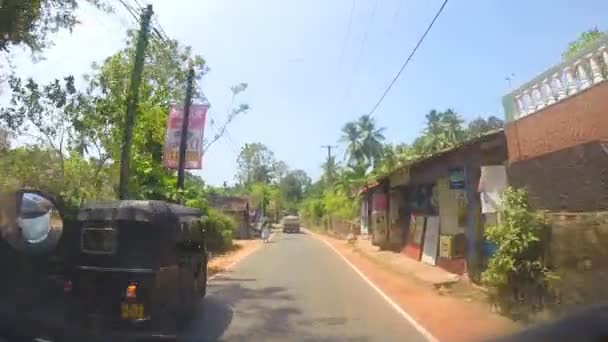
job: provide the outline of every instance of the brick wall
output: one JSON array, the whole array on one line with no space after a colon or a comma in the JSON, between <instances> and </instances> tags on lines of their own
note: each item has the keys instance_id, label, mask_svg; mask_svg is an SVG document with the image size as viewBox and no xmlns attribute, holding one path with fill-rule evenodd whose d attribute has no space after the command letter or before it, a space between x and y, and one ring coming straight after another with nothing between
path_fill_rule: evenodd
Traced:
<instances>
[{"instance_id":1,"label":"brick wall","mask_svg":"<svg viewBox=\"0 0 608 342\"><path fill-rule=\"evenodd\" d=\"M528 159L588 142L600 140L608 141L608 82L604 82L578 94L546 108L538 112L510 123L505 127L509 153L509 162L515 162Z\"/></svg>"},{"instance_id":2,"label":"brick wall","mask_svg":"<svg viewBox=\"0 0 608 342\"><path fill-rule=\"evenodd\" d=\"M514 187L526 187L529 193L531 205L536 209L576 212L581 211L597 211L608 210L608 144L599 142L593 142L550 153L538 157L509 164L508 170L509 182Z\"/></svg>"},{"instance_id":3,"label":"brick wall","mask_svg":"<svg viewBox=\"0 0 608 342\"><path fill-rule=\"evenodd\" d=\"M560 299L559 304L552 303L551 308L559 312L569 311L574 308L582 305L586 305L608 300L608 241L608 212L597 212L593 213L554 213L546 215L551 227L548 261L553 270L559 275L560 279L554 284Z\"/></svg>"}]
</instances>

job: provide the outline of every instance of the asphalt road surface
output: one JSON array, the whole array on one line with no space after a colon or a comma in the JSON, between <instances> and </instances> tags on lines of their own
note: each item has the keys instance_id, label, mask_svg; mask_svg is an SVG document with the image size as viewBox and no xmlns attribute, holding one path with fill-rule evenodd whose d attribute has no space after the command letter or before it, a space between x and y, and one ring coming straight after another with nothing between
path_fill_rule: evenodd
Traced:
<instances>
[{"instance_id":1,"label":"asphalt road surface","mask_svg":"<svg viewBox=\"0 0 608 342\"><path fill-rule=\"evenodd\" d=\"M208 293L203 302L200 313L196 319L189 323L188 334L196 340L215 341L415 341L427 340L413 326L392 307L333 251L322 242L307 234L286 234L278 233L271 242L242 261L232 270L209 281Z\"/></svg>"}]
</instances>

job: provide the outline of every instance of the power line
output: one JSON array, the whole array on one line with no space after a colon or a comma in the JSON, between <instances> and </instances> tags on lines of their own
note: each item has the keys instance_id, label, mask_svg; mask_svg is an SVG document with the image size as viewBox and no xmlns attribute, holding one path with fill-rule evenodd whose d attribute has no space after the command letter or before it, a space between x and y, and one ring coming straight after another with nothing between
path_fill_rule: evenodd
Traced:
<instances>
[{"instance_id":1,"label":"power line","mask_svg":"<svg viewBox=\"0 0 608 342\"><path fill-rule=\"evenodd\" d=\"M360 49L355 62L354 70L347 85L347 88L343 96L340 101L340 104L344 102L350 95L352 87L354 83L354 74L358 73L359 66L364 50L368 37L370 27L373 23L375 16L376 11L378 4L378 0L376 0L372 9L372 13L371 13L369 22L365 29L363 37L361 41Z\"/></svg>"},{"instance_id":2,"label":"power line","mask_svg":"<svg viewBox=\"0 0 608 342\"><path fill-rule=\"evenodd\" d=\"M371 116L376 110L382 102L395 83L418 49L433 26L435 22L439 16L442 12L448 1L449 0L445 0L434 17L414 48L404 63L399 71L395 76L380 98L368 114Z\"/></svg>"},{"instance_id":3,"label":"power line","mask_svg":"<svg viewBox=\"0 0 608 342\"><path fill-rule=\"evenodd\" d=\"M354 72L356 73L358 70L360 62L361 59L364 51L364 48L367 42L369 33L370 26L373 24L378 4L378 0L374 1L374 8L373 6L372 12L370 16L370 20L367 26L363 36L362 43L360 48L358 57L355 64L355 68Z\"/></svg>"},{"instance_id":4,"label":"power line","mask_svg":"<svg viewBox=\"0 0 608 342\"><path fill-rule=\"evenodd\" d=\"M154 36L162 41L169 40L159 21L156 14L154 17L155 24L151 28L151 32ZM133 17L135 21L139 24L141 23L141 18L137 15L138 10L136 10L133 5L128 4L125 0L118 0L132 17ZM137 0L134 0L140 12L144 9Z\"/></svg>"},{"instance_id":5,"label":"power line","mask_svg":"<svg viewBox=\"0 0 608 342\"><path fill-rule=\"evenodd\" d=\"M135 20L138 23L140 23L140 19L141 20L137 14L136 13L135 9L128 4L123 0L118 0L129 13Z\"/></svg>"},{"instance_id":6,"label":"power line","mask_svg":"<svg viewBox=\"0 0 608 342\"><path fill-rule=\"evenodd\" d=\"M349 20L345 37L343 42L342 49L340 56L339 62L340 70L342 67L343 61L347 43L348 39L349 39L352 25L353 17L355 6L356 0L352 0L352 3L349 16Z\"/></svg>"}]
</instances>

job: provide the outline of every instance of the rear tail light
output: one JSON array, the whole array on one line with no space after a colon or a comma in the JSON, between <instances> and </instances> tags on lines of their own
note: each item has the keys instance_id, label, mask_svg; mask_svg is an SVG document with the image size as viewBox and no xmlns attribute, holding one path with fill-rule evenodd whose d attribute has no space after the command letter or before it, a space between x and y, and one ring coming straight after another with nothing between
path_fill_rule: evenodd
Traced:
<instances>
[{"instance_id":1,"label":"rear tail light","mask_svg":"<svg viewBox=\"0 0 608 342\"><path fill-rule=\"evenodd\" d=\"M67 279L68 280L64 280L63 288L64 292L65 293L69 293L71 292L73 288L73 284L71 280Z\"/></svg>"},{"instance_id":2,"label":"rear tail light","mask_svg":"<svg viewBox=\"0 0 608 342\"><path fill-rule=\"evenodd\" d=\"M137 295L137 284L129 284L126 290L126 298L129 299L136 299Z\"/></svg>"}]
</instances>

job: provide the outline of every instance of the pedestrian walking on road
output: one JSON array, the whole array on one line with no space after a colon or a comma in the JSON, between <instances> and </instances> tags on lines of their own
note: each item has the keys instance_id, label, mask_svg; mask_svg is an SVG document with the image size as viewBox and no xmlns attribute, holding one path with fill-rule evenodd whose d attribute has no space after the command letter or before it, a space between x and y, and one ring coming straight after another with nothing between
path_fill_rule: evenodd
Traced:
<instances>
[{"instance_id":1,"label":"pedestrian walking on road","mask_svg":"<svg viewBox=\"0 0 608 342\"><path fill-rule=\"evenodd\" d=\"M264 244L269 242L270 232L270 228L267 222L265 222L262 228L262 233L261 233Z\"/></svg>"}]
</instances>

